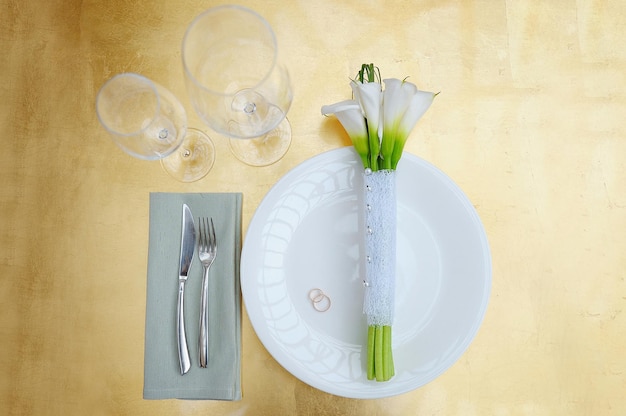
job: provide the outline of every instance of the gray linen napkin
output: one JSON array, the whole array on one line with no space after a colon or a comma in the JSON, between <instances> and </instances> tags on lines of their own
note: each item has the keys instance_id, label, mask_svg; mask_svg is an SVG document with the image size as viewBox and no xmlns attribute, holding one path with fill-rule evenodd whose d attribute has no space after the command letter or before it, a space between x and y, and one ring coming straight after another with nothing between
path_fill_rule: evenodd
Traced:
<instances>
[{"instance_id":1,"label":"gray linen napkin","mask_svg":"<svg viewBox=\"0 0 626 416\"><path fill-rule=\"evenodd\" d=\"M150 224L147 287L143 399L196 399L241 400L241 301L239 275L239 265L241 249L241 217L242 195L238 193L150 193ZM175 325L178 284L178 268L180 247L182 206L184 202L190 207L197 227L199 216L213 217L218 243L218 255L211 268L209 279L209 358L208 367L204 369L198 366L198 348L197 344L202 268L196 251L186 284L185 297L185 313L187 336L192 364L190 371L181 377L179 370Z\"/></svg>"}]
</instances>

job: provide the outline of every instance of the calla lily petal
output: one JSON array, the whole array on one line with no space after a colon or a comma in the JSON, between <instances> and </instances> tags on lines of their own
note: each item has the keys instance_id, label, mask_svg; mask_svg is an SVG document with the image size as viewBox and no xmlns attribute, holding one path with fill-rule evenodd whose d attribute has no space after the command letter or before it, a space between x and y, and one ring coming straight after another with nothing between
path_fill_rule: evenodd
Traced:
<instances>
[{"instance_id":1,"label":"calla lily petal","mask_svg":"<svg viewBox=\"0 0 626 416\"><path fill-rule=\"evenodd\" d=\"M409 105L413 96L417 91L417 87L413 84L409 82L404 82L397 79L385 79L385 88L383 96L383 120L386 127L397 127L401 119Z\"/></svg>"},{"instance_id":2,"label":"calla lily petal","mask_svg":"<svg viewBox=\"0 0 626 416\"><path fill-rule=\"evenodd\" d=\"M417 122L424 114L428 110L434 99L435 93L417 90L405 112L398 126L398 131L401 135L408 136L412 129L413 129Z\"/></svg>"},{"instance_id":3,"label":"calla lily petal","mask_svg":"<svg viewBox=\"0 0 626 416\"><path fill-rule=\"evenodd\" d=\"M322 115L330 115L334 114L339 111L344 111L349 109L353 109L355 108L361 110L358 102L354 100L345 100L331 105L326 105L322 106L321 111Z\"/></svg>"},{"instance_id":4,"label":"calla lily petal","mask_svg":"<svg viewBox=\"0 0 626 416\"><path fill-rule=\"evenodd\" d=\"M368 124L371 123L377 126L379 123L381 111L382 92L380 84L376 83L363 83L356 81L352 81L350 85L353 91L356 101L360 104L363 111L363 115L367 118Z\"/></svg>"}]
</instances>

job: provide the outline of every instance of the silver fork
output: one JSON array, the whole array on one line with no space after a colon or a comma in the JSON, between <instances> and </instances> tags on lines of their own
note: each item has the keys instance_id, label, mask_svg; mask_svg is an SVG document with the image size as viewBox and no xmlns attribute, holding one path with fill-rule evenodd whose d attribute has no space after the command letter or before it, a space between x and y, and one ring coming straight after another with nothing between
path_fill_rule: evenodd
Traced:
<instances>
[{"instance_id":1,"label":"silver fork","mask_svg":"<svg viewBox=\"0 0 626 416\"><path fill-rule=\"evenodd\" d=\"M204 270L201 293L201 304L199 324L199 338L198 342L199 350L199 366L203 368L207 368L208 358L208 279L210 267L214 261L217 253L217 242L212 218L208 222L207 218L199 218L199 233L198 254Z\"/></svg>"}]
</instances>

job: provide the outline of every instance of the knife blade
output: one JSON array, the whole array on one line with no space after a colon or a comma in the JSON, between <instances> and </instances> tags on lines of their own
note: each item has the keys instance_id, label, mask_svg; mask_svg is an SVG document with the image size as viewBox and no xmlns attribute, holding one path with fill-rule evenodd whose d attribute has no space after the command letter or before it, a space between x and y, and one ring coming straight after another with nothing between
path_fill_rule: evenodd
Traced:
<instances>
[{"instance_id":1,"label":"knife blade","mask_svg":"<svg viewBox=\"0 0 626 416\"><path fill-rule=\"evenodd\" d=\"M189 207L186 203L182 205L182 221L181 244L179 266L179 283L178 292L176 328L180 370L181 375L187 374L191 366L190 356L187 343L185 326L184 309L184 295L185 285L190 267L192 263L195 251L196 242L195 227L193 216Z\"/></svg>"}]
</instances>

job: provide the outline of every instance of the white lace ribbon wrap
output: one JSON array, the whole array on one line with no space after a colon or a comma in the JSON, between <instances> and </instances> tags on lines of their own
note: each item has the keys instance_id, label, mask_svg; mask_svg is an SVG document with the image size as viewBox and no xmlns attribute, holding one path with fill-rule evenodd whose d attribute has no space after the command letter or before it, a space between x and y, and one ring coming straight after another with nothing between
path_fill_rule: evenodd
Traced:
<instances>
[{"instance_id":1,"label":"white lace ribbon wrap","mask_svg":"<svg viewBox=\"0 0 626 416\"><path fill-rule=\"evenodd\" d=\"M363 216L364 220L366 257L365 262L365 277L364 281L365 289L363 312L366 316L368 325L391 325L393 320L394 308L396 257L396 181L395 170L382 170L373 172L365 169L364 176L364 193L365 211Z\"/></svg>"}]
</instances>

